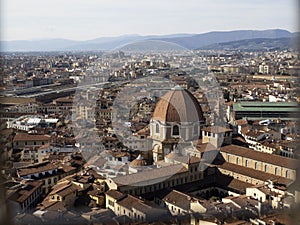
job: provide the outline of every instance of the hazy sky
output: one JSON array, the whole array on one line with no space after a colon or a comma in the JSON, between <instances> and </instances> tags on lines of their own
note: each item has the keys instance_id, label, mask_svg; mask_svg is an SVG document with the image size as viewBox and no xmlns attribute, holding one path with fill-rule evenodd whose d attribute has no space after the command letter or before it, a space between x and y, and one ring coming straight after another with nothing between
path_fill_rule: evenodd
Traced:
<instances>
[{"instance_id":1,"label":"hazy sky","mask_svg":"<svg viewBox=\"0 0 300 225\"><path fill-rule=\"evenodd\" d=\"M279 28L286 29L293 32L298 30L298 9L297 0L146 0L28 0L1 0L1 40L14 40L56 38L62 38L78 40L85 40L103 36L114 36L128 34L139 34L143 35L150 34L193 33L202 33L217 30L252 29L266 29Z\"/></svg>"}]
</instances>

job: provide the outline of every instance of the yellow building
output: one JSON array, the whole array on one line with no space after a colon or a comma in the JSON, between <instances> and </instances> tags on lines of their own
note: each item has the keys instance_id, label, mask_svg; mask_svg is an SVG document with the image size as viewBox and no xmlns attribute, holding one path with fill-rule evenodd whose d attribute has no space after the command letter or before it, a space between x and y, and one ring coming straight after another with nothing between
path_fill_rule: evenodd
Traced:
<instances>
[{"instance_id":1,"label":"yellow building","mask_svg":"<svg viewBox=\"0 0 300 225\"><path fill-rule=\"evenodd\" d=\"M49 201L52 202L63 202L63 204L67 207L73 206L75 202L78 192L79 190L80 192L81 188L71 182L67 180L65 180L56 185L53 189L48 196Z\"/></svg>"},{"instance_id":2,"label":"yellow building","mask_svg":"<svg viewBox=\"0 0 300 225\"><path fill-rule=\"evenodd\" d=\"M125 194L121 192L114 190L109 190L106 194L106 208L110 209L118 216L125 215L134 221L139 221L150 222L158 219L159 217L162 221L164 217L168 215L167 210L158 206L154 204L140 199L131 195Z\"/></svg>"},{"instance_id":3,"label":"yellow building","mask_svg":"<svg viewBox=\"0 0 300 225\"><path fill-rule=\"evenodd\" d=\"M294 159L287 158L277 155L260 152L243 147L235 145L228 145L220 147L220 151L225 161L223 164L218 166L219 169L222 173L233 176L234 178L250 183L254 185L262 184L268 180L273 180L274 182L282 184L286 186L290 185L296 178L296 170L298 166L298 161Z\"/></svg>"}]
</instances>

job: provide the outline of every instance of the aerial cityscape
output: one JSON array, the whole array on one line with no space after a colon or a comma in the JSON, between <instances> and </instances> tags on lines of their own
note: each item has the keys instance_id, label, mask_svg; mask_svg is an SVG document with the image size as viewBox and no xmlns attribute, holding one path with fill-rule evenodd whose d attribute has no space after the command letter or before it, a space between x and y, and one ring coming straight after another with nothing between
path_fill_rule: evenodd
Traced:
<instances>
[{"instance_id":1,"label":"aerial cityscape","mask_svg":"<svg viewBox=\"0 0 300 225\"><path fill-rule=\"evenodd\" d=\"M112 33L117 25L112 21L112 28L101 31L96 39L89 39L74 31L74 40L63 34L56 40L50 35L39 40L30 39L27 32L16 32L20 39L11 31L20 29L13 21L13 15L7 15L4 30L5 35L1 38L0 117L1 122L0 159L0 224L25 225L51 224L64 225L156 224L217 225L221 224L248 225L300 224L299 209L300 200L299 167L300 156L299 145L299 84L298 77L300 69L299 32L291 27L265 23L266 27L258 29L244 23L245 30L232 27L220 29L211 26L211 31L183 30L179 23L177 32L172 33L155 30L145 33L137 28L140 34ZM14 8L6 1L5 6L8 11L14 9L17 22L22 3ZM110 3L103 1L103 8L107 10L106 18L110 18ZM29 23L25 25L31 32L38 28ZM132 14L134 6L129 3L125 8ZM271 20L274 10L270 5L270 15L265 17ZM89 18L83 6L83 18ZM287 24L291 24L291 17L286 17ZM179 8L174 6L173 10L178 13ZM281 12L287 13L286 5ZM192 6L197 5L194 1L190 1ZM259 11L256 18L261 19Z\"/></svg>"}]
</instances>

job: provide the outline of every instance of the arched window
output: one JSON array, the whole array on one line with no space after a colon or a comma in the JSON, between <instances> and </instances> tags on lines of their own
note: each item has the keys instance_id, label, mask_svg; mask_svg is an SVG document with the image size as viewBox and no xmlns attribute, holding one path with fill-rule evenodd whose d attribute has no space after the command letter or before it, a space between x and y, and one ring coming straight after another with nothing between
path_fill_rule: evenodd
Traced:
<instances>
[{"instance_id":1,"label":"arched window","mask_svg":"<svg viewBox=\"0 0 300 225\"><path fill-rule=\"evenodd\" d=\"M236 164L239 165L239 158L237 156L236 160Z\"/></svg>"},{"instance_id":2,"label":"arched window","mask_svg":"<svg viewBox=\"0 0 300 225\"><path fill-rule=\"evenodd\" d=\"M174 125L173 128L172 136L173 135L179 135L179 126L178 125Z\"/></svg>"},{"instance_id":3,"label":"arched window","mask_svg":"<svg viewBox=\"0 0 300 225\"><path fill-rule=\"evenodd\" d=\"M155 131L155 133L159 133L159 124L156 124Z\"/></svg>"},{"instance_id":4,"label":"arched window","mask_svg":"<svg viewBox=\"0 0 300 225\"><path fill-rule=\"evenodd\" d=\"M290 171L286 170L286 178L289 178L289 172Z\"/></svg>"}]
</instances>

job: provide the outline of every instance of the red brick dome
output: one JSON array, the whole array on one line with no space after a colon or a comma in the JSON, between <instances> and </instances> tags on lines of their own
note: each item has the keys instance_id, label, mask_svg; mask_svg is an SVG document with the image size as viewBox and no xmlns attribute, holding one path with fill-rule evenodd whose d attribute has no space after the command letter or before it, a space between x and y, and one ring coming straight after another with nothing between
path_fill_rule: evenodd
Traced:
<instances>
[{"instance_id":1,"label":"red brick dome","mask_svg":"<svg viewBox=\"0 0 300 225\"><path fill-rule=\"evenodd\" d=\"M197 122L203 120L203 114L200 106L197 100L188 90L184 89L179 86L175 86L174 88L161 97L157 104L151 119L158 120L164 122L178 122L176 123L185 122Z\"/></svg>"},{"instance_id":2,"label":"red brick dome","mask_svg":"<svg viewBox=\"0 0 300 225\"><path fill-rule=\"evenodd\" d=\"M137 155L139 156L131 162L130 163L130 167L139 167L146 166L147 164L146 160L143 159L141 155Z\"/></svg>"}]
</instances>

